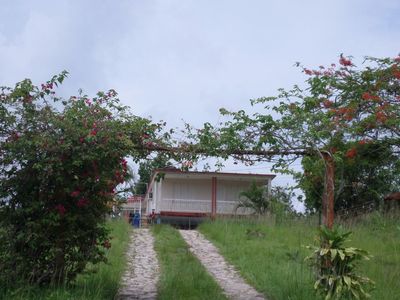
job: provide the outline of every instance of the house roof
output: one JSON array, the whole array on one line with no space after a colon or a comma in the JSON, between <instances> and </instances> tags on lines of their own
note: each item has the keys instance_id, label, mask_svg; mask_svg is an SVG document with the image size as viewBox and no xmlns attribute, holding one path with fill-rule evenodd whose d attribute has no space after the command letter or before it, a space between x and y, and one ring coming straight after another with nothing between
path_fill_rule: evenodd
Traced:
<instances>
[{"instance_id":1,"label":"house roof","mask_svg":"<svg viewBox=\"0 0 400 300\"><path fill-rule=\"evenodd\" d=\"M174 174L191 175L204 175L212 177L219 176L225 176L252 177L276 178L276 174L267 174L245 173L240 173L218 172L196 171L183 171L179 169L171 168L163 168L159 169L155 169L153 172L153 176L159 173L170 173Z\"/></svg>"}]
</instances>

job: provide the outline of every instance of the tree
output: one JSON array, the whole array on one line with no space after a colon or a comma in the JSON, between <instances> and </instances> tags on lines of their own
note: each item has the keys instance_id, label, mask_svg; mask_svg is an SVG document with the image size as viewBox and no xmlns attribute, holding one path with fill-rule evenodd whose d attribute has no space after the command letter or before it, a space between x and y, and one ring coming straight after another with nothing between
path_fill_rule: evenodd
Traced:
<instances>
[{"instance_id":1,"label":"tree","mask_svg":"<svg viewBox=\"0 0 400 300\"><path fill-rule=\"evenodd\" d=\"M83 271L88 262L95 263L105 260L105 252L111 245L105 223L105 217L109 209L108 203L113 199L116 186L123 182L127 171L126 156L131 155L135 162L149 154L146 149L147 137L155 137L162 125L153 123L149 120L132 115L127 108L120 104L115 91L99 92L94 99L82 94L65 99L56 96L55 88L68 76L66 71L38 87L27 79L16 84L14 88L3 87L0 91L0 272L0 284L24 280L32 283L47 284L73 280L77 274Z\"/></svg>"},{"instance_id":2,"label":"tree","mask_svg":"<svg viewBox=\"0 0 400 300\"><path fill-rule=\"evenodd\" d=\"M231 119L217 126L206 123L203 129L190 132L189 136L197 142L201 151L224 158L232 156L236 159L249 164L259 161L274 161L274 169L289 172L290 163L301 157L310 156L320 160L325 169L325 175L323 179L325 203L324 212L325 224L331 227L333 223L334 171L336 165L339 169L344 167L343 161L354 159L358 156L357 147L366 147L370 144L386 145L397 158L399 153L400 123L400 57L379 59L366 57L363 68L358 69L350 59L341 55L338 65L332 64L328 67L321 66L314 71L300 66L305 74L310 77L306 80L306 88L295 85L290 91L281 89L277 97L268 97L252 100L251 104L258 107L257 113L250 115L243 110L234 113L221 108L221 114ZM337 149L337 144L344 145Z\"/></svg>"},{"instance_id":3,"label":"tree","mask_svg":"<svg viewBox=\"0 0 400 300\"><path fill-rule=\"evenodd\" d=\"M400 163L397 156L388 145L370 143L365 145L362 141L362 145L356 145L357 155L353 158L346 158L339 164L335 182L337 189L335 196L335 211L346 210L366 204L378 207L383 199L389 192L398 190L400 186L400 178L399 174ZM300 186L305 194L305 205L308 212L321 211L321 201L323 190L324 170L323 162L312 156L302 158L303 173L296 176Z\"/></svg>"},{"instance_id":4,"label":"tree","mask_svg":"<svg viewBox=\"0 0 400 300\"><path fill-rule=\"evenodd\" d=\"M139 177L139 181L135 185L135 194L145 194L147 190L147 184L150 182L152 173L156 169L168 167L172 167L172 163L170 161L170 157L164 153L158 153L154 159L148 159L140 162L139 167L138 173Z\"/></svg>"}]
</instances>

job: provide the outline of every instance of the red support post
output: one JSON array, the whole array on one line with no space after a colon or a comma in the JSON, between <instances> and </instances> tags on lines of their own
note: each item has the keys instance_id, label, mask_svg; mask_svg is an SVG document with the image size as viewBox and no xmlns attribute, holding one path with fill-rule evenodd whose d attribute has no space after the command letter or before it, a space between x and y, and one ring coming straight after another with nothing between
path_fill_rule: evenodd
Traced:
<instances>
[{"instance_id":1,"label":"red support post","mask_svg":"<svg viewBox=\"0 0 400 300\"><path fill-rule=\"evenodd\" d=\"M322 155L325 162L325 175L324 192L322 202L322 223L330 229L333 227L334 219L334 177L335 171L334 162L332 156L329 152L322 152Z\"/></svg>"},{"instance_id":2,"label":"red support post","mask_svg":"<svg viewBox=\"0 0 400 300\"><path fill-rule=\"evenodd\" d=\"M212 186L211 209L211 215L212 219L215 219L216 213L216 203L217 185L217 179L216 177L212 177Z\"/></svg>"}]
</instances>

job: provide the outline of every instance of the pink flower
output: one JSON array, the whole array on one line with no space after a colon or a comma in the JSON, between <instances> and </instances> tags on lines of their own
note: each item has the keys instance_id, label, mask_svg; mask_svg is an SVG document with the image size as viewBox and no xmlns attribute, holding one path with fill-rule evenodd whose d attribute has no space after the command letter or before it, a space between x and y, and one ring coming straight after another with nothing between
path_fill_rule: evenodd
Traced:
<instances>
[{"instance_id":1,"label":"pink flower","mask_svg":"<svg viewBox=\"0 0 400 300\"><path fill-rule=\"evenodd\" d=\"M308 69L304 69L305 74L307 75L311 75L314 73L312 71Z\"/></svg>"},{"instance_id":2,"label":"pink flower","mask_svg":"<svg viewBox=\"0 0 400 300\"><path fill-rule=\"evenodd\" d=\"M341 55L339 62L341 65L346 66L352 66L352 64L351 60L348 59Z\"/></svg>"},{"instance_id":3,"label":"pink flower","mask_svg":"<svg viewBox=\"0 0 400 300\"><path fill-rule=\"evenodd\" d=\"M77 202L77 206L81 208L82 207L84 207L88 205L89 204L89 200L85 199L86 198L82 198Z\"/></svg>"},{"instance_id":4,"label":"pink flower","mask_svg":"<svg viewBox=\"0 0 400 300\"><path fill-rule=\"evenodd\" d=\"M69 194L73 197L78 197L80 195L80 191L78 190L76 190L70 193L72 194Z\"/></svg>"},{"instance_id":5,"label":"pink flower","mask_svg":"<svg viewBox=\"0 0 400 300\"><path fill-rule=\"evenodd\" d=\"M64 216L65 212L66 214L66 209L62 204L58 204L55 208L58 212L60 216Z\"/></svg>"}]
</instances>

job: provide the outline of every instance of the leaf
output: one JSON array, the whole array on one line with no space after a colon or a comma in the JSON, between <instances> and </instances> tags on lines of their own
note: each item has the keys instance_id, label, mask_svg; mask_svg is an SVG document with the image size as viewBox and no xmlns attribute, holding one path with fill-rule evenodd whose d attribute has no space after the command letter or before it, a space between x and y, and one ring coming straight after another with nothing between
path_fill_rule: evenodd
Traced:
<instances>
[{"instance_id":1,"label":"leaf","mask_svg":"<svg viewBox=\"0 0 400 300\"><path fill-rule=\"evenodd\" d=\"M341 259L344 260L345 259L345 255L342 250L338 250L338 253Z\"/></svg>"},{"instance_id":2,"label":"leaf","mask_svg":"<svg viewBox=\"0 0 400 300\"><path fill-rule=\"evenodd\" d=\"M347 286L350 287L351 287L351 285L352 281L350 277L346 276L343 276L343 279Z\"/></svg>"},{"instance_id":3,"label":"leaf","mask_svg":"<svg viewBox=\"0 0 400 300\"><path fill-rule=\"evenodd\" d=\"M356 299L360 299L360 297L357 291L353 289L351 289L351 293L353 294Z\"/></svg>"},{"instance_id":4,"label":"leaf","mask_svg":"<svg viewBox=\"0 0 400 300\"><path fill-rule=\"evenodd\" d=\"M330 277L328 281L329 286L332 286L334 282L334 278L332 277Z\"/></svg>"},{"instance_id":5,"label":"leaf","mask_svg":"<svg viewBox=\"0 0 400 300\"><path fill-rule=\"evenodd\" d=\"M320 255L322 256L326 255L329 251L329 249L325 248L324 248L320 250Z\"/></svg>"},{"instance_id":6,"label":"leaf","mask_svg":"<svg viewBox=\"0 0 400 300\"><path fill-rule=\"evenodd\" d=\"M317 290L319 285L320 285L321 281L321 279L317 280L314 284L314 289Z\"/></svg>"},{"instance_id":7,"label":"leaf","mask_svg":"<svg viewBox=\"0 0 400 300\"><path fill-rule=\"evenodd\" d=\"M336 249L332 249L330 250L332 262L334 260L337 255L337 250Z\"/></svg>"}]
</instances>

